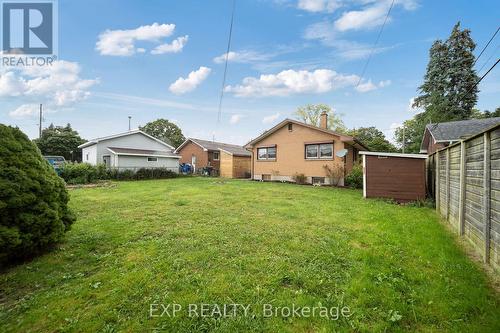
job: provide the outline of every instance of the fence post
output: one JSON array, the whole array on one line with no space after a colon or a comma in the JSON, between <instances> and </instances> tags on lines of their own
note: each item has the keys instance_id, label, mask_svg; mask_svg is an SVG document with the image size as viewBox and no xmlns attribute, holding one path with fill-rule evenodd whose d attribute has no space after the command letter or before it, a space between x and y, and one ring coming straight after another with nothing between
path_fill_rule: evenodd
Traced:
<instances>
[{"instance_id":1,"label":"fence post","mask_svg":"<svg viewBox=\"0 0 500 333\"><path fill-rule=\"evenodd\" d=\"M440 209L440 155L439 157L440 153L439 151L435 153L436 159L435 167L436 171L435 183L435 187L436 195L435 193L436 203L436 209L439 215L441 214Z\"/></svg>"},{"instance_id":2,"label":"fence post","mask_svg":"<svg viewBox=\"0 0 500 333\"><path fill-rule=\"evenodd\" d=\"M450 200L450 199L450 147L446 148L446 221L449 221Z\"/></svg>"},{"instance_id":3,"label":"fence post","mask_svg":"<svg viewBox=\"0 0 500 333\"><path fill-rule=\"evenodd\" d=\"M463 236L465 232L465 197L466 189L465 191L466 185L466 148L465 150L466 145L464 141L461 141L460 170L460 186L459 209L459 231L461 236Z\"/></svg>"},{"instance_id":4,"label":"fence post","mask_svg":"<svg viewBox=\"0 0 500 333\"><path fill-rule=\"evenodd\" d=\"M490 244L491 222L490 198L491 194L491 183L490 179L491 175L490 173L491 169L490 167L491 163L490 155L491 149L490 133L485 131L484 136L484 167L483 174L484 194L483 198L484 202L484 217L485 221L484 225L485 229L484 231L485 243L485 254L484 259L486 263L489 263L490 257Z\"/></svg>"}]
</instances>

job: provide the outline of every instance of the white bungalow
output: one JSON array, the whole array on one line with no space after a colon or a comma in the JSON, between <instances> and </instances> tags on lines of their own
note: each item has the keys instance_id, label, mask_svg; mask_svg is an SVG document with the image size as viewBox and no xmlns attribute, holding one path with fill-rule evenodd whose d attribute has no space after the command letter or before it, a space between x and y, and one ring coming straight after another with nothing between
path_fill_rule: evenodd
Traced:
<instances>
[{"instance_id":1,"label":"white bungalow","mask_svg":"<svg viewBox=\"0 0 500 333\"><path fill-rule=\"evenodd\" d=\"M103 164L113 168L127 169L150 168L167 168L178 173L179 162L180 156L174 153L175 148L170 145L139 130L133 130L128 132L94 139L87 142L79 146L82 150L82 162L94 165Z\"/></svg>"}]
</instances>

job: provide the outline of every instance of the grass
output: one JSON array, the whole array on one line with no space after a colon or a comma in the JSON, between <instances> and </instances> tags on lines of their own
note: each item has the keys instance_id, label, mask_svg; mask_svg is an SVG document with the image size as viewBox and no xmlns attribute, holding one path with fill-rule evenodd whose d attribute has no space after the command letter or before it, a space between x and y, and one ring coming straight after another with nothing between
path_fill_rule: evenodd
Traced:
<instances>
[{"instance_id":1,"label":"grass","mask_svg":"<svg viewBox=\"0 0 500 333\"><path fill-rule=\"evenodd\" d=\"M131 182L119 182L117 186L71 190L71 205L79 217L65 242L52 252L0 273L0 326L3 332L81 332L212 331L329 332L333 331L388 332L407 331L500 332L500 297L490 288L483 271L465 256L453 237L440 222L432 209L398 206L379 200L363 200L360 191L244 181L221 181L204 178L182 178L171 180ZM279 308L285 306L342 308L348 307L351 316L339 316L338 320L317 316L308 318L281 316L264 318L261 308L265 303ZM237 316L204 318L189 315L186 309L189 303L227 304L232 303L250 304L250 316L244 316L240 309ZM151 303L158 304L180 303L184 308L175 317L150 317Z\"/></svg>"}]
</instances>

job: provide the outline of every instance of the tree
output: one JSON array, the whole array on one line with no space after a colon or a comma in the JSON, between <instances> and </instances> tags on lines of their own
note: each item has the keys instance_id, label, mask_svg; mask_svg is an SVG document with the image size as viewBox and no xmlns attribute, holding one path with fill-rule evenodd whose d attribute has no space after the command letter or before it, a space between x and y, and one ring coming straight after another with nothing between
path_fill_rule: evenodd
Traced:
<instances>
[{"instance_id":1,"label":"tree","mask_svg":"<svg viewBox=\"0 0 500 333\"><path fill-rule=\"evenodd\" d=\"M67 206L69 198L64 181L57 175L52 167L45 161L36 145L29 140L27 136L18 129L0 124L0 263L12 259L34 255L61 240L64 234L76 219Z\"/></svg>"},{"instance_id":2,"label":"tree","mask_svg":"<svg viewBox=\"0 0 500 333\"><path fill-rule=\"evenodd\" d=\"M171 122L166 119L158 119L148 123L144 126L138 128L141 130L150 135L171 145L177 148L181 143L185 141L185 138L180 128L175 124Z\"/></svg>"},{"instance_id":3,"label":"tree","mask_svg":"<svg viewBox=\"0 0 500 333\"><path fill-rule=\"evenodd\" d=\"M496 107L495 111L484 110L486 111L482 112L481 111L477 109L473 109L472 116L471 118L480 119L498 117L500 117L500 107Z\"/></svg>"},{"instance_id":4,"label":"tree","mask_svg":"<svg viewBox=\"0 0 500 333\"><path fill-rule=\"evenodd\" d=\"M68 124L64 127L51 125L42 131L41 138L33 140L44 155L51 155L62 156L67 160L72 160L81 161L81 153L77 147L86 141L79 136L78 132L72 129L70 124Z\"/></svg>"},{"instance_id":5,"label":"tree","mask_svg":"<svg viewBox=\"0 0 500 333\"><path fill-rule=\"evenodd\" d=\"M397 148L391 143L387 140L383 132L372 126L373 127L363 127L356 129L348 130L347 134L356 138L362 142L366 147L372 151L387 152L396 152Z\"/></svg>"},{"instance_id":6,"label":"tree","mask_svg":"<svg viewBox=\"0 0 500 333\"><path fill-rule=\"evenodd\" d=\"M413 106L423 108L424 111L415 116L412 120L405 122L405 152L418 152L425 128L425 124L469 119L476 115L473 108L477 101L478 88L476 84L478 78L473 66L475 44L471 37L468 29L461 30L459 21L454 27L448 39L444 42L440 40L435 41L429 51L429 61L423 83L419 88L420 95L415 100ZM403 131L401 127L396 132L396 138L399 145L403 146Z\"/></svg>"},{"instance_id":7,"label":"tree","mask_svg":"<svg viewBox=\"0 0 500 333\"><path fill-rule=\"evenodd\" d=\"M413 118L404 122L402 126L396 129L395 134L395 139L398 143L401 150L402 150L404 144L404 148L405 153L419 153L422 139L426 124L427 124L426 119L424 113L420 113Z\"/></svg>"},{"instance_id":8,"label":"tree","mask_svg":"<svg viewBox=\"0 0 500 333\"><path fill-rule=\"evenodd\" d=\"M320 122L320 116L322 112L326 112L328 115L328 123L327 125L330 130L338 132L343 133L347 132L347 129L342 120L341 117L335 114L334 113L331 107L325 104L307 104L307 105L299 107L294 114L296 118L310 125L319 126Z\"/></svg>"}]
</instances>

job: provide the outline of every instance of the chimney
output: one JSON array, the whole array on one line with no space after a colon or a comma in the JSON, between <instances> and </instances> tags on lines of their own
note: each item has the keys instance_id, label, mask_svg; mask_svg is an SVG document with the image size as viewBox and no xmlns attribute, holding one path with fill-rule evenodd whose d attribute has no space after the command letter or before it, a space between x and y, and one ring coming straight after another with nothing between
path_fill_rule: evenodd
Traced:
<instances>
[{"instance_id":1,"label":"chimney","mask_svg":"<svg viewBox=\"0 0 500 333\"><path fill-rule=\"evenodd\" d=\"M324 129L328 129L328 115L326 111L323 111L320 116L320 128Z\"/></svg>"}]
</instances>

